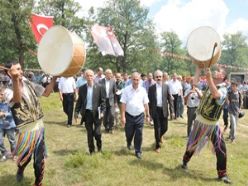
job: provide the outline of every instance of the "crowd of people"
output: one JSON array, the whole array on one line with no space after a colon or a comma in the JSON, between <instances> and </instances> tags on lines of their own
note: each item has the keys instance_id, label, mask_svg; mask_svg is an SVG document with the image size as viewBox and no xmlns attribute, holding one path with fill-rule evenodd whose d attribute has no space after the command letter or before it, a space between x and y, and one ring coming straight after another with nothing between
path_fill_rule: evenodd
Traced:
<instances>
[{"instance_id":1,"label":"crowd of people","mask_svg":"<svg viewBox=\"0 0 248 186\"><path fill-rule=\"evenodd\" d=\"M197 66L195 77L183 77L174 73L169 77L168 73L158 70L146 74L133 71L130 75L126 73L113 73L111 69L103 70L100 66L96 72L90 69L83 69L78 77L55 77L45 76L47 80L37 84L31 73L27 73L25 78L19 63L10 63L8 67L10 70L1 72L0 81L0 148L2 155L0 161L4 161L11 158L16 159L18 167L17 176L17 181L22 181L25 168L34 155L35 185L41 185L44 171L44 160L46 156L46 150L44 137L43 114L38 100L38 96L48 96L53 91L56 84L59 92L59 97L63 106L63 110L67 117L66 125L69 128L80 119L79 124L86 127L89 153L102 152L101 123L106 133L113 134L116 127L125 127L126 145L129 150L134 149L135 157L142 159L142 145L143 129L145 121L154 127L155 152L159 154L163 140L163 136L167 133L169 120L176 120L183 117L184 110L187 106L187 131L188 143L182 162L182 168L187 169L187 165L194 153L201 151L208 139L212 142L217 158L217 171L219 179L226 183L231 183L226 172L226 162L227 162L225 141L219 126L221 111L224 110L223 119L226 131L229 123L228 116L230 120L230 133L228 139L233 142L236 138L237 119L242 116L242 94L245 86L241 88L240 83L234 80L227 81L223 70L216 71L213 76L209 68L205 69L205 79L200 78L201 69ZM4 138L6 134L10 144L10 152L4 147ZM18 140L14 137L18 133Z\"/></svg>"}]
</instances>

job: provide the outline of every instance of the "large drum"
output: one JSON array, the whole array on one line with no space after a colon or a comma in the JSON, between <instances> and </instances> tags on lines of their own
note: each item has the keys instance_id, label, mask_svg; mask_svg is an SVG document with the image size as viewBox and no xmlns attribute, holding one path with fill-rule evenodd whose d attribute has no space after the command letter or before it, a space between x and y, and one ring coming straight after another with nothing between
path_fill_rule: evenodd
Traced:
<instances>
[{"instance_id":1,"label":"large drum","mask_svg":"<svg viewBox=\"0 0 248 186\"><path fill-rule=\"evenodd\" d=\"M62 76L67 77L72 76L78 73L84 64L86 59L86 52L83 41L76 34L69 31L62 26L53 26L45 33L40 42L38 48L38 60L42 70L46 73L55 76Z\"/></svg>"},{"instance_id":2,"label":"large drum","mask_svg":"<svg viewBox=\"0 0 248 186\"><path fill-rule=\"evenodd\" d=\"M193 62L197 64L205 67L209 67L210 65L214 64L219 60L221 53L221 45L220 38L217 32L212 28L208 26L203 26L196 29L191 32L188 38L187 44L187 48L189 56L193 59Z\"/></svg>"}]
</instances>

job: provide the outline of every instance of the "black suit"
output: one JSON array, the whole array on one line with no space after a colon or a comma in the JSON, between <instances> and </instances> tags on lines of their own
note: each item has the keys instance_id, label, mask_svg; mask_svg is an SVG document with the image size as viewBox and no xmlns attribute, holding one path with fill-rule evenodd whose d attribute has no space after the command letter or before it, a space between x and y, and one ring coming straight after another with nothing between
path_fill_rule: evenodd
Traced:
<instances>
[{"instance_id":1,"label":"black suit","mask_svg":"<svg viewBox=\"0 0 248 186\"><path fill-rule=\"evenodd\" d=\"M97 144L98 151L100 151L102 146L101 135L101 125L99 117L98 108L100 107L101 112L104 112L106 107L105 104L105 98L103 90L101 86L97 84L93 84L92 101L92 110L90 109L86 109L87 101L88 85L86 84L79 88L79 96L76 105L75 110L76 116L80 112L82 116L84 119L87 132L88 145L90 153L94 152L95 148L94 144L93 137L95 137Z\"/></svg>"},{"instance_id":2,"label":"black suit","mask_svg":"<svg viewBox=\"0 0 248 186\"><path fill-rule=\"evenodd\" d=\"M103 79L99 81L101 82L98 82L102 85L106 99L106 110L104 114L104 117L103 124L105 128L106 132L112 131L114 123L115 106L116 100L116 94L115 96L116 90L116 84L114 80L112 79L109 80L109 91L108 89L109 94L107 97L106 84L106 78Z\"/></svg>"},{"instance_id":3,"label":"black suit","mask_svg":"<svg viewBox=\"0 0 248 186\"><path fill-rule=\"evenodd\" d=\"M168 128L168 105L171 107L173 107L172 100L169 91L169 86L166 84L162 83L162 107L158 107L157 104L157 91L156 84L155 84L150 87L149 88L148 92L149 104L149 108L151 116L154 122L154 128L156 144L156 149L160 148L161 137L164 135Z\"/></svg>"}]
</instances>

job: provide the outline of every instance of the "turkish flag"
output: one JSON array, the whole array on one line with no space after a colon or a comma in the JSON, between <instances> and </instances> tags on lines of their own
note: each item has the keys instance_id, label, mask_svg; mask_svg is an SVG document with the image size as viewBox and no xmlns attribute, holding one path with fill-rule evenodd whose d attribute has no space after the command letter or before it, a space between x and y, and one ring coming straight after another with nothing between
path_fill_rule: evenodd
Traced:
<instances>
[{"instance_id":1,"label":"turkish flag","mask_svg":"<svg viewBox=\"0 0 248 186\"><path fill-rule=\"evenodd\" d=\"M49 28L53 26L53 16L45 16L34 14L32 12L31 19L31 26L33 33L35 37L36 42L39 43L41 39L44 34Z\"/></svg>"},{"instance_id":2,"label":"turkish flag","mask_svg":"<svg viewBox=\"0 0 248 186\"><path fill-rule=\"evenodd\" d=\"M112 28L110 27L98 26L100 25L96 24L91 28L91 33L93 37L94 41L98 47L102 55L107 55L107 54L115 56L123 56L124 54L122 49L116 37L113 32Z\"/></svg>"}]
</instances>

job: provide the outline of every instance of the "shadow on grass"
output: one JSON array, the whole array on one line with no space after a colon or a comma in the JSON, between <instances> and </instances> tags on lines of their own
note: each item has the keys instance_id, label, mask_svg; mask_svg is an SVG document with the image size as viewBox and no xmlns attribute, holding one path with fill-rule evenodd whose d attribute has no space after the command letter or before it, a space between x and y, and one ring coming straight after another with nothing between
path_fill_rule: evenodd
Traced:
<instances>
[{"instance_id":1,"label":"shadow on grass","mask_svg":"<svg viewBox=\"0 0 248 186\"><path fill-rule=\"evenodd\" d=\"M67 121L50 121L44 120L44 122L45 124L58 125L67 127L66 122Z\"/></svg>"},{"instance_id":2,"label":"shadow on grass","mask_svg":"<svg viewBox=\"0 0 248 186\"><path fill-rule=\"evenodd\" d=\"M62 150L53 151L54 154L57 155L61 156L72 155L80 152L78 151L80 150L75 150L61 149Z\"/></svg>"},{"instance_id":3,"label":"shadow on grass","mask_svg":"<svg viewBox=\"0 0 248 186\"><path fill-rule=\"evenodd\" d=\"M16 176L14 172L13 173L12 175L1 175L0 178L0 185L3 186L28 186L33 184L33 180L24 176L23 180L20 182L16 182Z\"/></svg>"},{"instance_id":4,"label":"shadow on grass","mask_svg":"<svg viewBox=\"0 0 248 186\"><path fill-rule=\"evenodd\" d=\"M184 127L188 124L182 121L174 121L173 124L176 125L181 125L178 127Z\"/></svg>"},{"instance_id":5,"label":"shadow on grass","mask_svg":"<svg viewBox=\"0 0 248 186\"><path fill-rule=\"evenodd\" d=\"M173 181L177 180L181 178L185 178L185 177L193 180L195 179L204 181L209 182L216 182L217 180L217 178L209 178L200 173L199 171L195 170L185 170L181 168L181 165L176 166L178 167L173 168L165 167L164 164L147 160L142 159L142 160L135 159L135 160L130 161L129 164L135 166L140 166L145 168L149 170L162 170L164 174L168 175L172 181Z\"/></svg>"},{"instance_id":6,"label":"shadow on grass","mask_svg":"<svg viewBox=\"0 0 248 186\"><path fill-rule=\"evenodd\" d=\"M133 150L129 150L126 148L122 148L122 149L114 151L113 150L113 154L114 154L118 156L125 156L132 155L133 154Z\"/></svg>"},{"instance_id":7,"label":"shadow on grass","mask_svg":"<svg viewBox=\"0 0 248 186\"><path fill-rule=\"evenodd\" d=\"M178 179L187 177L188 178L193 180L195 179L204 181L209 182L216 182L217 180L217 178L213 178L207 177L203 175L196 170L185 170L181 168L181 165L176 166L178 167L172 168L164 167L163 169L163 173L167 175L171 178L172 181L178 180Z\"/></svg>"}]
</instances>

